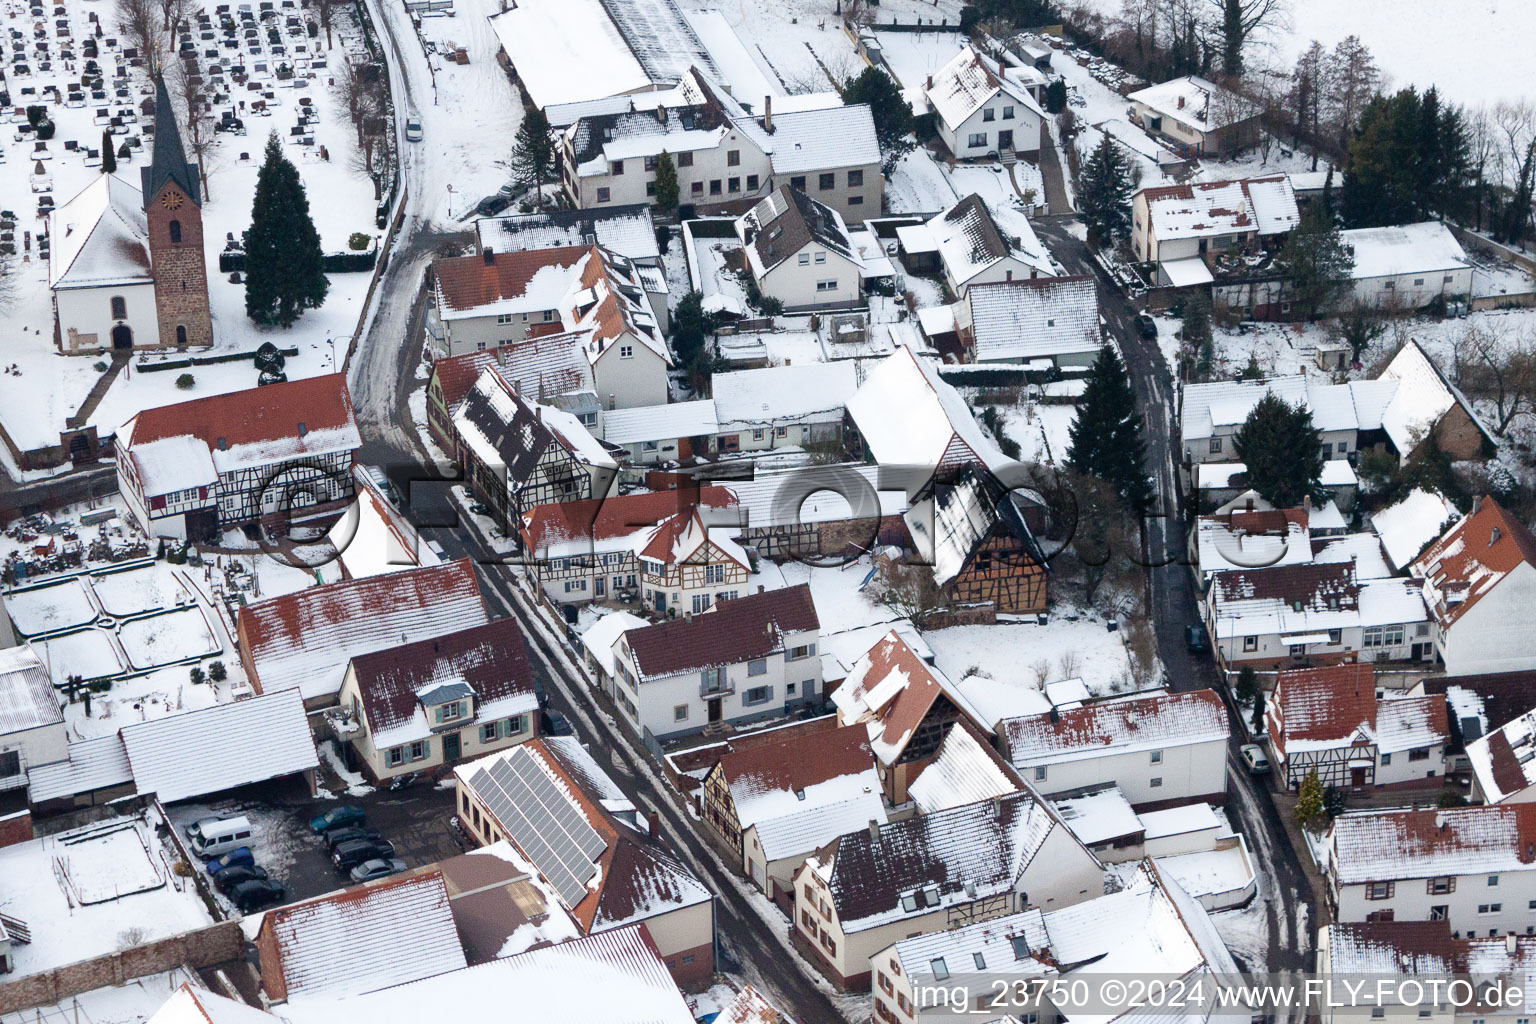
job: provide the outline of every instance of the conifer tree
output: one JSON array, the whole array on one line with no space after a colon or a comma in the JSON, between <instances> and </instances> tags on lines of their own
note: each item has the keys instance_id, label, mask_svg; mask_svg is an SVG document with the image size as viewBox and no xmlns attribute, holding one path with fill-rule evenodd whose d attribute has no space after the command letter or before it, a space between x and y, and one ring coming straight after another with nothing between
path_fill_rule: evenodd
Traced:
<instances>
[{"instance_id":1,"label":"conifer tree","mask_svg":"<svg viewBox=\"0 0 1536 1024\"><path fill-rule=\"evenodd\" d=\"M102 173L111 174L117 170L116 158L116 151L111 138L109 130L103 129L101 147Z\"/></svg>"},{"instance_id":2,"label":"conifer tree","mask_svg":"<svg viewBox=\"0 0 1536 1024\"><path fill-rule=\"evenodd\" d=\"M525 189L540 189L538 204L543 205L542 187L552 179L556 161L556 155L550 125L542 110L536 108L526 112L516 134L511 164L516 184Z\"/></svg>"},{"instance_id":3,"label":"conifer tree","mask_svg":"<svg viewBox=\"0 0 1536 1024\"><path fill-rule=\"evenodd\" d=\"M1068 464L1077 472L1105 480L1131 508L1142 509L1150 502L1151 492L1145 469L1145 445L1134 395L1124 366L1114 349L1106 345L1100 351L1087 375L1083 395L1069 431Z\"/></svg>"},{"instance_id":4,"label":"conifer tree","mask_svg":"<svg viewBox=\"0 0 1536 1024\"><path fill-rule=\"evenodd\" d=\"M672 158L668 152L662 151L658 157L655 172L655 199L657 208L664 212L672 211L677 207L679 200L679 186L676 168Z\"/></svg>"},{"instance_id":5,"label":"conifer tree","mask_svg":"<svg viewBox=\"0 0 1536 1024\"><path fill-rule=\"evenodd\" d=\"M1304 497L1321 495L1319 484L1324 464L1318 431L1314 427L1310 412L1303 404L1293 406L1270 392L1258 402L1234 437L1236 456L1247 467L1248 485L1277 508L1293 508L1301 505Z\"/></svg>"},{"instance_id":6,"label":"conifer tree","mask_svg":"<svg viewBox=\"0 0 1536 1024\"><path fill-rule=\"evenodd\" d=\"M1090 241L1097 246L1112 246L1129 235L1131 224L1131 201L1136 184L1129 159L1111 137L1106 134L1083 166L1078 192L1079 213L1087 227Z\"/></svg>"},{"instance_id":7,"label":"conifer tree","mask_svg":"<svg viewBox=\"0 0 1536 1024\"><path fill-rule=\"evenodd\" d=\"M258 179L252 211L252 226L246 233L246 314L257 323L289 327L308 309L322 306L328 290L320 241L310 215L306 192L294 165L284 156L276 133L270 135Z\"/></svg>"},{"instance_id":8,"label":"conifer tree","mask_svg":"<svg viewBox=\"0 0 1536 1024\"><path fill-rule=\"evenodd\" d=\"M1298 788L1297 800L1294 810L1294 816L1297 823L1305 828L1314 828L1320 823L1325 813L1324 790L1316 769L1310 769Z\"/></svg>"},{"instance_id":9,"label":"conifer tree","mask_svg":"<svg viewBox=\"0 0 1536 1024\"><path fill-rule=\"evenodd\" d=\"M1277 266L1282 275L1291 302L1305 318L1312 319L1331 311L1349 286L1354 263L1352 251L1344 244L1337 226L1322 205L1314 204L1305 211L1298 226L1291 232L1277 259Z\"/></svg>"}]
</instances>

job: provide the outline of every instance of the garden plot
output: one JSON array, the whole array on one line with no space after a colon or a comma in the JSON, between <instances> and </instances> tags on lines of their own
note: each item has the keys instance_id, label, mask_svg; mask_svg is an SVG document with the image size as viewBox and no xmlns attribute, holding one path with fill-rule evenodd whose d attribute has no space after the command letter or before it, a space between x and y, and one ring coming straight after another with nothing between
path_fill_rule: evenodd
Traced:
<instances>
[{"instance_id":1,"label":"garden plot","mask_svg":"<svg viewBox=\"0 0 1536 1024\"><path fill-rule=\"evenodd\" d=\"M30 643L49 670L55 686L62 685L69 677L77 675L87 681L115 676L127 670L123 657L115 645L110 633L99 629L88 628Z\"/></svg>"},{"instance_id":2,"label":"garden plot","mask_svg":"<svg viewBox=\"0 0 1536 1024\"><path fill-rule=\"evenodd\" d=\"M166 884L161 865L155 861L139 831L129 822L107 830L84 834L74 838L62 837L54 852L62 874L80 904L91 905L160 888Z\"/></svg>"},{"instance_id":3,"label":"garden plot","mask_svg":"<svg viewBox=\"0 0 1536 1024\"><path fill-rule=\"evenodd\" d=\"M149 566L92 577L91 586L105 614L118 618L180 606L193 598L164 562Z\"/></svg>"},{"instance_id":4,"label":"garden plot","mask_svg":"<svg viewBox=\"0 0 1536 1024\"><path fill-rule=\"evenodd\" d=\"M5 606L17 630L29 636L36 636L91 623L98 617L98 611L92 602L86 584L79 578L73 578L63 582L11 593L5 597Z\"/></svg>"},{"instance_id":5,"label":"garden plot","mask_svg":"<svg viewBox=\"0 0 1536 1024\"><path fill-rule=\"evenodd\" d=\"M218 653L221 649L200 609L192 607L130 621L118 627L118 638L131 665L140 670L154 668L197 657L204 657Z\"/></svg>"},{"instance_id":6,"label":"garden plot","mask_svg":"<svg viewBox=\"0 0 1536 1024\"><path fill-rule=\"evenodd\" d=\"M114 734L123 726L170 715L214 706L229 699L229 687L234 680L241 678L239 661L234 661L229 666L230 680L223 683L192 684L187 665L176 665L155 671L114 679L106 691L93 693L88 707L83 700L65 705L64 712L71 739L85 739Z\"/></svg>"},{"instance_id":7,"label":"garden plot","mask_svg":"<svg viewBox=\"0 0 1536 1024\"><path fill-rule=\"evenodd\" d=\"M1014 713L1025 714L1038 705L1038 696L1023 695L1022 690L1039 690L1045 683L1079 677L1095 697L1127 692L1132 689L1129 660L1120 632L1108 632L1103 621L1081 618L1074 622L1054 613L1047 625L1011 622L980 626L959 626L924 632L923 637L935 653L936 665L954 680L968 680L967 695L974 688L990 708L1015 699L1023 710Z\"/></svg>"}]
</instances>

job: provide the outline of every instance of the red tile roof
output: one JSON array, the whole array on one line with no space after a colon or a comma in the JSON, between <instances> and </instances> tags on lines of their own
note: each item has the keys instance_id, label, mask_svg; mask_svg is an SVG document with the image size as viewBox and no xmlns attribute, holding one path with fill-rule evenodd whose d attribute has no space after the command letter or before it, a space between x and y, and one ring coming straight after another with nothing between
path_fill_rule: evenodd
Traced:
<instances>
[{"instance_id":1,"label":"red tile roof","mask_svg":"<svg viewBox=\"0 0 1536 1024\"><path fill-rule=\"evenodd\" d=\"M1202 742L1228 737L1229 727L1225 705L1215 690L1201 690L1099 702L1072 709L1007 719L999 723L999 735L1004 738L1010 758L1016 769L1048 762L1069 754L1091 754L1100 749L1107 753Z\"/></svg>"},{"instance_id":2,"label":"red tile roof","mask_svg":"<svg viewBox=\"0 0 1536 1024\"><path fill-rule=\"evenodd\" d=\"M784 634L819 629L819 622L808 584L750 595L718 604L713 612L628 631L622 636L633 652L642 679L657 678L710 667L735 664L769 655L782 648Z\"/></svg>"},{"instance_id":3,"label":"red tile roof","mask_svg":"<svg viewBox=\"0 0 1536 1024\"><path fill-rule=\"evenodd\" d=\"M592 248L585 246L566 246L553 248L494 253L488 265L483 253L440 259L434 263L438 291L447 305L454 310L464 310L523 295L535 275L542 269L549 267L568 269L575 266Z\"/></svg>"},{"instance_id":4,"label":"red tile roof","mask_svg":"<svg viewBox=\"0 0 1536 1024\"><path fill-rule=\"evenodd\" d=\"M579 390L590 385L580 368L586 358L576 349L584 335L568 333L555 333L490 349L436 360L432 366L443 402L450 415L473 387L481 372L488 366L496 366L505 378L516 385L522 393L538 401Z\"/></svg>"},{"instance_id":5,"label":"red tile roof","mask_svg":"<svg viewBox=\"0 0 1536 1024\"><path fill-rule=\"evenodd\" d=\"M1439 595L1433 610L1443 626L1452 624L1523 562L1536 566L1536 536L1491 497L1483 497L1475 512L1461 520L1419 557L1410 570L1415 577L1425 578Z\"/></svg>"},{"instance_id":6,"label":"red tile roof","mask_svg":"<svg viewBox=\"0 0 1536 1024\"><path fill-rule=\"evenodd\" d=\"M738 503L736 497L725 487L711 485L696 489L682 489L540 505L534 507L524 514L523 534L526 546L535 553L551 544L582 537L602 540L629 535L699 505L714 508L732 508Z\"/></svg>"},{"instance_id":7,"label":"red tile roof","mask_svg":"<svg viewBox=\"0 0 1536 1024\"><path fill-rule=\"evenodd\" d=\"M1368 662L1324 667L1280 671L1272 707L1281 725L1279 739L1283 746L1285 740L1345 740L1361 725L1374 730L1377 706L1373 667Z\"/></svg>"},{"instance_id":8,"label":"red tile roof","mask_svg":"<svg viewBox=\"0 0 1536 1024\"><path fill-rule=\"evenodd\" d=\"M797 735L783 741L731 752L720 759L719 768L733 792L796 791L839 777L858 773L873 768L874 761L867 738L867 730L861 725L850 725L827 731Z\"/></svg>"},{"instance_id":9,"label":"red tile roof","mask_svg":"<svg viewBox=\"0 0 1536 1024\"><path fill-rule=\"evenodd\" d=\"M1223 571L1213 574L1213 584L1221 601L1262 600L1281 600L1289 603L1298 601L1308 608L1319 610L1326 608L1329 598L1336 599L1338 608L1353 609L1358 606L1359 589L1352 562L1304 564Z\"/></svg>"},{"instance_id":10,"label":"red tile roof","mask_svg":"<svg viewBox=\"0 0 1536 1024\"><path fill-rule=\"evenodd\" d=\"M309 432L355 426L353 409L344 374L331 374L231 392L143 410L124 424L123 433L134 446L170 437L192 435L217 450L221 437L229 448L297 437L301 421Z\"/></svg>"},{"instance_id":11,"label":"red tile roof","mask_svg":"<svg viewBox=\"0 0 1536 1024\"><path fill-rule=\"evenodd\" d=\"M841 713L842 720L878 723L875 748L883 761L893 763L944 692L941 684L931 668L911 649L895 630L891 630L855 663L848 676L834 693L833 698ZM884 688L899 682L899 689L893 694L886 693ZM879 691L873 707L869 694Z\"/></svg>"}]
</instances>

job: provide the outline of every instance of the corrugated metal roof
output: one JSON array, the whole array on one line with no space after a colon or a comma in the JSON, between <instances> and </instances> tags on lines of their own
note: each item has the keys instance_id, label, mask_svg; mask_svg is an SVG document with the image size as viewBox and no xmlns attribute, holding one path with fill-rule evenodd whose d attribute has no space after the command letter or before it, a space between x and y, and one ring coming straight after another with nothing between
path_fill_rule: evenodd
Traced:
<instances>
[{"instance_id":1,"label":"corrugated metal roof","mask_svg":"<svg viewBox=\"0 0 1536 1024\"><path fill-rule=\"evenodd\" d=\"M318 761L299 689L292 688L248 699L127 726L119 731L140 793L156 793L165 804L316 768Z\"/></svg>"},{"instance_id":2,"label":"corrugated metal roof","mask_svg":"<svg viewBox=\"0 0 1536 1024\"><path fill-rule=\"evenodd\" d=\"M69 744L69 760L29 769L29 797L34 804L133 782L133 774L122 739L116 734Z\"/></svg>"},{"instance_id":3,"label":"corrugated metal roof","mask_svg":"<svg viewBox=\"0 0 1536 1024\"><path fill-rule=\"evenodd\" d=\"M22 645L0 651L0 735L23 731L63 722L61 706L46 669L32 647Z\"/></svg>"}]
</instances>

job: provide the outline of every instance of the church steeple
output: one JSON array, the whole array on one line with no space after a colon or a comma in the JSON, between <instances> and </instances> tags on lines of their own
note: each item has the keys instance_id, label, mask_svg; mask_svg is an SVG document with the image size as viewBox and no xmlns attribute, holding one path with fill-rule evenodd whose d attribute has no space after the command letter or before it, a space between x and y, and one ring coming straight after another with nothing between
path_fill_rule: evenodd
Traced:
<instances>
[{"instance_id":1,"label":"church steeple","mask_svg":"<svg viewBox=\"0 0 1536 1024\"><path fill-rule=\"evenodd\" d=\"M197 207L201 205L199 182L195 166L187 161L174 109L169 98L163 75L155 73L156 96L152 158L150 166L140 169L143 198L146 210L168 182L174 183Z\"/></svg>"}]
</instances>

